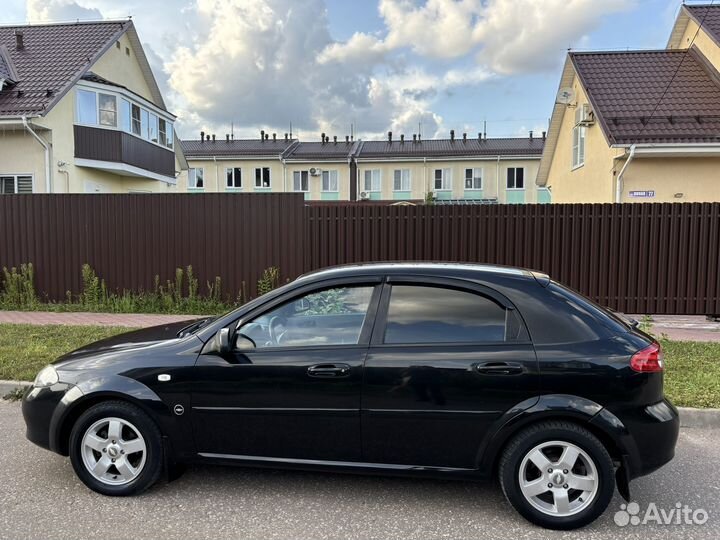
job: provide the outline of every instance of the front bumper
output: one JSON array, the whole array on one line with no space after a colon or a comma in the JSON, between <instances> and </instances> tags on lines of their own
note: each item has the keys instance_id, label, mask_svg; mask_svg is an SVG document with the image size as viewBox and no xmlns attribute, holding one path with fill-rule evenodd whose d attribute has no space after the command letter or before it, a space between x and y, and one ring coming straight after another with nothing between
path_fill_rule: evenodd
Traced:
<instances>
[{"instance_id":1,"label":"front bumper","mask_svg":"<svg viewBox=\"0 0 720 540\"><path fill-rule=\"evenodd\" d=\"M70 384L60 382L50 386L40 388L30 387L26 392L22 400L22 411L26 426L26 436L28 440L48 450L57 451L51 433L54 424L53 419L58 410L58 406L65 397L70 389L77 388Z\"/></svg>"}]
</instances>

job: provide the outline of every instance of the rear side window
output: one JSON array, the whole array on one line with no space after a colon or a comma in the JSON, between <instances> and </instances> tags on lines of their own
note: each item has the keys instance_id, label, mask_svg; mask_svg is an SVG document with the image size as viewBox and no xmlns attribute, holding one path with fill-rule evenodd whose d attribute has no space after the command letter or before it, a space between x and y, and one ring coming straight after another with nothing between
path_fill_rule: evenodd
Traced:
<instances>
[{"instance_id":1,"label":"rear side window","mask_svg":"<svg viewBox=\"0 0 720 540\"><path fill-rule=\"evenodd\" d=\"M391 290L384 339L385 344L498 342L517 339L521 333L521 325L513 312L507 310L490 298L475 293L442 287L403 285L394 285Z\"/></svg>"}]
</instances>

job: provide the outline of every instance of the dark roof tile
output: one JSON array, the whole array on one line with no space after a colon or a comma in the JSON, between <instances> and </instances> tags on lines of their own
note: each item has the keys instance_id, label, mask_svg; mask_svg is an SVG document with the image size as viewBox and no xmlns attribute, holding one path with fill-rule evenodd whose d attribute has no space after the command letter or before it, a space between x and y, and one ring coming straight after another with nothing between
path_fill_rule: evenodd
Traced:
<instances>
[{"instance_id":1,"label":"dark roof tile","mask_svg":"<svg viewBox=\"0 0 720 540\"><path fill-rule=\"evenodd\" d=\"M693 19L704 28L711 37L720 45L720 7L719 3L714 5L685 5L683 6L690 14Z\"/></svg>"},{"instance_id":2,"label":"dark roof tile","mask_svg":"<svg viewBox=\"0 0 720 540\"><path fill-rule=\"evenodd\" d=\"M611 143L624 144L647 142L720 142L720 90L714 70L696 51L662 50L654 51L571 53L570 57L588 95L596 115L607 133Z\"/></svg>"},{"instance_id":3,"label":"dark roof tile","mask_svg":"<svg viewBox=\"0 0 720 540\"><path fill-rule=\"evenodd\" d=\"M235 139L228 141L225 139L217 139L216 141L186 140L181 141L181 147L187 158L198 157L227 156L249 157L252 156L278 156L296 141L290 140L279 139L275 141L271 140L262 140L258 139Z\"/></svg>"},{"instance_id":4,"label":"dark roof tile","mask_svg":"<svg viewBox=\"0 0 720 540\"><path fill-rule=\"evenodd\" d=\"M0 26L0 45L4 46L17 74L17 83L11 89L0 92L0 116L12 116L42 114L54 101L58 95L64 93L70 84L74 82L100 53L133 23L129 21L101 21L103 22L9 26ZM15 30L23 32L24 48L17 50L16 45Z\"/></svg>"},{"instance_id":5,"label":"dark roof tile","mask_svg":"<svg viewBox=\"0 0 720 540\"><path fill-rule=\"evenodd\" d=\"M406 140L402 142L398 141L364 141L358 154L358 158L379 158L406 157L410 158L433 157L461 157L505 155L541 155L545 141L540 137L524 138L490 138L486 139L472 138L465 140L461 138L449 139L424 139L416 142Z\"/></svg>"},{"instance_id":6,"label":"dark roof tile","mask_svg":"<svg viewBox=\"0 0 720 540\"><path fill-rule=\"evenodd\" d=\"M347 159L351 154L356 143L352 141L348 142L342 141L336 142L328 142L324 143L318 142L301 142L291 149L286 155L286 159L293 160L330 160Z\"/></svg>"}]
</instances>

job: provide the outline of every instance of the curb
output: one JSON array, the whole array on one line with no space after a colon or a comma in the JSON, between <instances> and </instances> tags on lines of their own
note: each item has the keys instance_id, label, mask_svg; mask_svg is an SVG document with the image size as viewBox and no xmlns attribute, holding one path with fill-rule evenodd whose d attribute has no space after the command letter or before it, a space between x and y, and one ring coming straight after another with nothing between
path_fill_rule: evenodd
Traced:
<instances>
[{"instance_id":1,"label":"curb","mask_svg":"<svg viewBox=\"0 0 720 540\"><path fill-rule=\"evenodd\" d=\"M706 409L682 407L678 407L680 418L680 428L720 428L720 408L710 408ZM0 399L7 394L19 387L31 386L33 382L23 381L0 380Z\"/></svg>"}]
</instances>

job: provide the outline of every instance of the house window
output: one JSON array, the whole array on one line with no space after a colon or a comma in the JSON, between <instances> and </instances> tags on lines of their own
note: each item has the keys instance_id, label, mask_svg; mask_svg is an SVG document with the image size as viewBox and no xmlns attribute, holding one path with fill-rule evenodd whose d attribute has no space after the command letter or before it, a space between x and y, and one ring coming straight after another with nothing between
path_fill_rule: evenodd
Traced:
<instances>
[{"instance_id":1,"label":"house window","mask_svg":"<svg viewBox=\"0 0 720 540\"><path fill-rule=\"evenodd\" d=\"M262 167L260 168L255 168L255 188L271 188L270 167Z\"/></svg>"},{"instance_id":2,"label":"house window","mask_svg":"<svg viewBox=\"0 0 720 540\"><path fill-rule=\"evenodd\" d=\"M411 191L410 169L395 169L393 175L393 191Z\"/></svg>"},{"instance_id":3,"label":"house window","mask_svg":"<svg viewBox=\"0 0 720 540\"><path fill-rule=\"evenodd\" d=\"M370 192L377 192L381 191L381 169L374 169L370 170L364 170L364 178L363 191Z\"/></svg>"},{"instance_id":4,"label":"house window","mask_svg":"<svg viewBox=\"0 0 720 540\"><path fill-rule=\"evenodd\" d=\"M145 140L149 139L149 112L144 109L140 109L141 125L141 135Z\"/></svg>"},{"instance_id":5,"label":"house window","mask_svg":"<svg viewBox=\"0 0 720 540\"><path fill-rule=\"evenodd\" d=\"M583 106L577 106L575 113L575 126L573 127L572 148L572 167L575 168L584 165L586 128L583 126L579 125L583 114Z\"/></svg>"},{"instance_id":6,"label":"house window","mask_svg":"<svg viewBox=\"0 0 720 540\"><path fill-rule=\"evenodd\" d=\"M507 170L507 190L520 190L524 189L524 168L520 167L509 167Z\"/></svg>"},{"instance_id":7,"label":"house window","mask_svg":"<svg viewBox=\"0 0 720 540\"><path fill-rule=\"evenodd\" d=\"M149 117L149 139L154 142L158 142L158 116L150 112Z\"/></svg>"},{"instance_id":8,"label":"house window","mask_svg":"<svg viewBox=\"0 0 720 540\"><path fill-rule=\"evenodd\" d=\"M120 101L120 128L124 131L129 133L131 129L131 106L130 102L126 100L121 98Z\"/></svg>"},{"instance_id":9,"label":"house window","mask_svg":"<svg viewBox=\"0 0 720 540\"><path fill-rule=\"evenodd\" d=\"M132 104L131 112L132 124L132 133L139 136L141 135L142 128L141 121L141 110L139 106Z\"/></svg>"},{"instance_id":10,"label":"house window","mask_svg":"<svg viewBox=\"0 0 720 540\"><path fill-rule=\"evenodd\" d=\"M100 125L117 127L117 98L113 95L99 93L98 96L99 121Z\"/></svg>"},{"instance_id":11,"label":"house window","mask_svg":"<svg viewBox=\"0 0 720 540\"><path fill-rule=\"evenodd\" d=\"M167 146L167 136L166 121L160 117L158 127L159 143L164 146Z\"/></svg>"},{"instance_id":12,"label":"house window","mask_svg":"<svg viewBox=\"0 0 720 540\"><path fill-rule=\"evenodd\" d=\"M226 187L229 189L238 189L242 188L242 173L241 168L226 168Z\"/></svg>"},{"instance_id":13,"label":"house window","mask_svg":"<svg viewBox=\"0 0 720 540\"><path fill-rule=\"evenodd\" d=\"M195 189L204 189L204 168L190 168L188 171L188 188Z\"/></svg>"},{"instance_id":14,"label":"house window","mask_svg":"<svg viewBox=\"0 0 720 540\"><path fill-rule=\"evenodd\" d=\"M465 190L482 190L482 168L465 168Z\"/></svg>"},{"instance_id":15,"label":"house window","mask_svg":"<svg viewBox=\"0 0 720 540\"><path fill-rule=\"evenodd\" d=\"M170 149L172 149L174 145L174 140L173 125L169 123L166 123L166 147Z\"/></svg>"},{"instance_id":16,"label":"house window","mask_svg":"<svg viewBox=\"0 0 720 540\"><path fill-rule=\"evenodd\" d=\"M93 125L97 125L97 108L96 93L94 92L77 89L77 119L80 124Z\"/></svg>"},{"instance_id":17,"label":"house window","mask_svg":"<svg viewBox=\"0 0 720 540\"><path fill-rule=\"evenodd\" d=\"M295 171L293 174L293 187L294 191L299 192L305 192L309 191L309 175L308 171Z\"/></svg>"},{"instance_id":18,"label":"house window","mask_svg":"<svg viewBox=\"0 0 720 540\"><path fill-rule=\"evenodd\" d=\"M5 194L28 194L33 192L33 177L30 175L0 175L0 195Z\"/></svg>"},{"instance_id":19,"label":"house window","mask_svg":"<svg viewBox=\"0 0 720 540\"><path fill-rule=\"evenodd\" d=\"M322 171L322 177L321 190L324 192L338 192L338 171L336 170L325 171Z\"/></svg>"},{"instance_id":20,"label":"house window","mask_svg":"<svg viewBox=\"0 0 720 540\"><path fill-rule=\"evenodd\" d=\"M434 169L434 190L452 190L451 179L451 169L447 168L442 169Z\"/></svg>"}]
</instances>

